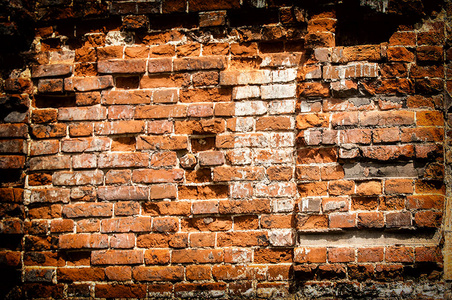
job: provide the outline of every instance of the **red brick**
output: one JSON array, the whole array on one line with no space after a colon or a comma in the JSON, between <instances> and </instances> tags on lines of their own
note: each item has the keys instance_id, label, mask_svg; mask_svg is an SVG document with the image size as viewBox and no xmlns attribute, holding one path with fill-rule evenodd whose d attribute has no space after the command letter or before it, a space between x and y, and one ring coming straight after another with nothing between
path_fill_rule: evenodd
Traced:
<instances>
[{"instance_id":1,"label":"red brick","mask_svg":"<svg viewBox=\"0 0 452 300\"><path fill-rule=\"evenodd\" d=\"M414 61L415 56L411 51L404 47L389 47L387 51L388 60L390 61L405 62L410 62Z\"/></svg>"},{"instance_id":2,"label":"red brick","mask_svg":"<svg viewBox=\"0 0 452 300\"><path fill-rule=\"evenodd\" d=\"M399 128L382 128L378 129L374 129L372 132L373 143L388 143L400 141L400 132Z\"/></svg>"},{"instance_id":3,"label":"red brick","mask_svg":"<svg viewBox=\"0 0 452 300\"><path fill-rule=\"evenodd\" d=\"M337 148L307 148L298 150L297 163L302 164L322 163L326 163L337 162Z\"/></svg>"},{"instance_id":4,"label":"red brick","mask_svg":"<svg viewBox=\"0 0 452 300\"><path fill-rule=\"evenodd\" d=\"M70 167L70 157L68 156L47 156L45 157L36 157L32 158L29 160L30 170L34 171L39 170L46 170L65 169L69 169Z\"/></svg>"},{"instance_id":5,"label":"red brick","mask_svg":"<svg viewBox=\"0 0 452 300\"><path fill-rule=\"evenodd\" d=\"M27 252L24 256L24 265L29 266L52 266L57 267L55 266L61 267L66 265L66 262L61 254L53 252ZM7 265L13 266L17 266L20 261L20 256L21 255L17 256L18 252L9 251L7 252L0 253L0 260Z\"/></svg>"},{"instance_id":6,"label":"red brick","mask_svg":"<svg viewBox=\"0 0 452 300\"><path fill-rule=\"evenodd\" d=\"M75 204L69 204L64 206L63 211L63 215L69 218L88 217L105 217L112 216L113 210L113 203L77 203Z\"/></svg>"},{"instance_id":7,"label":"red brick","mask_svg":"<svg viewBox=\"0 0 452 300\"><path fill-rule=\"evenodd\" d=\"M137 121L132 120L128 121L117 121L105 123L95 123L95 133L98 135L104 135L125 134L129 134L144 133L146 129L146 123L143 121Z\"/></svg>"},{"instance_id":8,"label":"red brick","mask_svg":"<svg viewBox=\"0 0 452 300\"><path fill-rule=\"evenodd\" d=\"M315 82L304 82L306 83L301 83L298 87L298 92L301 96L309 98L318 97L327 98L330 94L329 84L325 83Z\"/></svg>"},{"instance_id":9,"label":"red brick","mask_svg":"<svg viewBox=\"0 0 452 300\"><path fill-rule=\"evenodd\" d=\"M103 60L98 62L97 67L99 73L114 74L119 73L128 73L126 74L135 73L145 73L146 67L146 61L139 59L132 59L128 60Z\"/></svg>"},{"instance_id":10,"label":"red brick","mask_svg":"<svg viewBox=\"0 0 452 300\"><path fill-rule=\"evenodd\" d=\"M32 78L49 77L54 77L70 75L72 72L72 67L71 65L63 64L54 64L50 65L43 65L33 66L32 71Z\"/></svg>"},{"instance_id":11,"label":"red brick","mask_svg":"<svg viewBox=\"0 0 452 300\"><path fill-rule=\"evenodd\" d=\"M441 225L443 214L442 212L426 211L420 211L415 214L414 221L416 226L420 227L424 227L439 228Z\"/></svg>"},{"instance_id":12,"label":"red brick","mask_svg":"<svg viewBox=\"0 0 452 300\"><path fill-rule=\"evenodd\" d=\"M201 200L210 199L217 199L226 198L228 194L228 185L208 185L206 186L179 186L179 199L197 199Z\"/></svg>"},{"instance_id":13,"label":"red brick","mask_svg":"<svg viewBox=\"0 0 452 300\"><path fill-rule=\"evenodd\" d=\"M108 248L108 236L100 234L91 234L83 233L81 234L67 234L59 236L59 242L58 246L62 249L71 249L92 248Z\"/></svg>"},{"instance_id":14,"label":"red brick","mask_svg":"<svg viewBox=\"0 0 452 300\"><path fill-rule=\"evenodd\" d=\"M163 199L168 198L172 199L176 198L177 192L177 187L174 185L167 185L161 184L163 185L152 185L150 188L150 199L154 200L157 199Z\"/></svg>"},{"instance_id":15,"label":"red brick","mask_svg":"<svg viewBox=\"0 0 452 300\"><path fill-rule=\"evenodd\" d=\"M384 249L383 247L373 247L371 248L358 248L358 252L357 256L358 262L381 262L383 261Z\"/></svg>"},{"instance_id":16,"label":"red brick","mask_svg":"<svg viewBox=\"0 0 452 300\"><path fill-rule=\"evenodd\" d=\"M189 9L190 12L195 11L219 10L224 9L236 9L240 7L240 1L236 0L220 0L214 3L207 3L204 1L198 0L194 0L190 2Z\"/></svg>"},{"instance_id":17,"label":"red brick","mask_svg":"<svg viewBox=\"0 0 452 300\"><path fill-rule=\"evenodd\" d=\"M184 233L168 234L148 234L140 235L137 239L137 247L144 248L169 248L167 247L176 248L184 248L188 247L188 234Z\"/></svg>"},{"instance_id":18,"label":"red brick","mask_svg":"<svg viewBox=\"0 0 452 300\"><path fill-rule=\"evenodd\" d=\"M74 124L70 124L69 127L69 135L72 137L83 137L90 136L92 135L94 131L93 124L91 123L76 123Z\"/></svg>"},{"instance_id":19,"label":"red brick","mask_svg":"<svg viewBox=\"0 0 452 300\"><path fill-rule=\"evenodd\" d=\"M184 249L182 250L173 250L172 255L172 260L171 258L172 263L188 263L192 264L205 263L218 263L223 262L223 249L215 249L211 250L205 249L204 250L198 249L197 250L191 249Z\"/></svg>"},{"instance_id":20,"label":"red brick","mask_svg":"<svg viewBox=\"0 0 452 300\"><path fill-rule=\"evenodd\" d=\"M386 227L390 228L395 227L407 227L411 226L411 213L409 212L396 212L392 213L387 213L386 216Z\"/></svg>"},{"instance_id":21,"label":"red brick","mask_svg":"<svg viewBox=\"0 0 452 300\"><path fill-rule=\"evenodd\" d=\"M241 247L258 246L266 246L269 244L268 239L268 233L264 231L250 231L246 232L222 232L217 234L217 247L224 247L237 246Z\"/></svg>"},{"instance_id":22,"label":"red brick","mask_svg":"<svg viewBox=\"0 0 452 300\"><path fill-rule=\"evenodd\" d=\"M220 181L243 180L252 180L250 181L258 180L262 180L264 176L264 169L260 167L218 167L213 169L213 181Z\"/></svg>"},{"instance_id":23,"label":"red brick","mask_svg":"<svg viewBox=\"0 0 452 300\"><path fill-rule=\"evenodd\" d=\"M101 221L101 231L106 233L117 232L151 232L151 218L147 217L122 217L124 218L119 218L105 219Z\"/></svg>"},{"instance_id":24,"label":"red brick","mask_svg":"<svg viewBox=\"0 0 452 300\"><path fill-rule=\"evenodd\" d=\"M102 60L116 58L122 58L123 54L123 51L124 47L122 46L108 46L104 47L99 47L95 50L97 50L97 54L99 58L99 60Z\"/></svg>"},{"instance_id":25,"label":"red brick","mask_svg":"<svg viewBox=\"0 0 452 300\"><path fill-rule=\"evenodd\" d=\"M105 176L105 183L108 184L127 184L131 182L131 170L109 170Z\"/></svg>"},{"instance_id":26,"label":"red brick","mask_svg":"<svg viewBox=\"0 0 452 300\"><path fill-rule=\"evenodd\" d=\"M91 264L96 265L103 265L110 264L116 265L116 264L120 265L127 264L142 264L144 260L143 250L103 250L101 251L93 251L91 254Z\"/></svg>"},{"instance_id":27,"label":"red brick","mask_svg":"<svg viewBox=\"0 0 452 300\"><path fill-rule=\"evenodd\" d=\"M371 228L383 228L384 226L384 217L383 213L377 212L369 212L367 213L358 213L358 227Z\"/></svg>"},{"instance_id":28,"label":"red brick","mask_svg":"<svg viewBox=\"0 0 452 300\"><path fill-rule=\"evenodd\" d=\"M305 165L303 166L297 166L296 169L296 178L299 180L320 180L320 168L316 166L313 166Z\"/></svg>"},{"instance_id":29,"label":"red brick","mask_svg":"<svg viewBox=\"0 0 452 300\"><path fill-rule=\"evenodd\" d=\"M60 144L57 140L45 140L41 141L32 141L30 145L30 155L32 156L50 154L57 154L59 150ZM20 144L23 143L22 140L11 140L13 141L5 142L7 141L2 141L2 142L4 146L0 146L0 148L4 147L8 147L9 148L13 147L16 149L11 149L10 150L5 152L14 152L11 150L15 150L16 152L20 152ZM11 145L7 145L12 142L16 142L15 143Z\"/></svg>"},{"instance_id":30,"label":"red brick","mask_svg":"<svg viewBox=\"0 0 452 300\"><path fill-rule=\"evenodd\" d=\"M134 167L147 167L149 163L149 155L146 153L103 153L99 155L98 164L99 168L122 168L129 167L127 168Z\"/></svg>"},{"instance_id":31,"label":"red brick","mask_svg":"<svg viewBox=\"0 0 452 300\"><path fill-rule=\"evenodd\" d=\"M191 233L190 236L190 247L195 248L213 247L215 246L216 234L214 233Z\"/></svg>"},{"instance_id":32,"label":"red brick","mask_svg":"<svg viewBox=\"0 0 452 300\"><path fill-rule=\"evenodd\" d=\"M76 91L81 92L90 91L101 90L109 88L113 86L113 78L109 75L104 76L92 77L73 77L64 79L64 86L66 91Z\"/></svg>"},{"instance_id":33,"label":"red brick","mask_svg":"<svg viewBox=\"0 0 452 300\"><path fill-rule=\"evenodd\" d=\"M171 118L186 117L187 115L187 107L184 105L151 105L149 106L140 106L136 109L135 116L136 118L141 119L146 118L144 119L166 118L173 117Z\"/></svg>"},{"instance_id":34,"label":"red brick","mask_svg":"<svg viewBox=\"0 0 452 300\"><path fill-rule=\"evenodd\" d=\"M443 115L441 112L437 111L419 111L417 112L416 113L416 120L417 118L416 124L419 126L444 126L444 120Z\"/></svg>"},{"instance_id":35,"label":"red brick","mask_svg":"<svg viewBox=\"0 0 452 300\"><path fill-rule=\"evenodd\" d=\"M387 247L385 253L385 258L386 262L403 262L407 263L414 262L414 249L411 247L396 246L392 247Z\"/></svg>"},{"instance_id":36,"label":"red brick","mask_svg":"<svg viewBox=\"0 0 452 300\"><path fill-rule=\"evenodd\" d=\"M293 258L293 250L291 249L265 249L259 248L254 250L254 262L257 263L285 263L292 262Z\"/></svg>"},{"instance_id":37,"label":"red brick","mask_svg":"<svg viewBox=\"0 0 452 300\"><path fill-rule=\"evenodd\" d=\"M419 62L438 62L443 61L443 47L441 46L420 46L416 48L416 57Z\"/></svg>"},{"instance_id":38,"label":"red brick","mask_svg":"<svg viewBox=\"0 0 452 300\"><path fill-rule=\"evenodd\" d=\"M444 201L444 196L436 195L413 195L407 197L407 203L406 205L407 209L434 209L441 210L443 209Z\"/></svg>"},{"instance_id":39,"label":"red brick","mask_svg":"<svg viewBox=\"0 0 452 300\"><path fill-rule=\"evenodd\" d=\"M322 229L327 229L328 227L328 216L326 215L297 215L296 224L296 228L299 230L303 230Z\"/></svg>"},{"instance_id":40,"label":"red brick","mask_svg":"<svg viewBox=\"0 0 452 300\"><path fill-rule=\"evenodd\" d=\"M111 236L110 241L110 245L109 243L110 248L121 249L133 248L135 245L135 235L131 233L127 233L123 234L115 234Z\"/></svg>"},{"instance_id":41,"label":"red brick","mask_svg":"<svg viewBox=\"0 0 452 300\"><path fill-rule=\"evenodd\" d=\"M174 217L159 217L157 218L153 218L152 225L153 230L159 232L175 232L179 230L179 219Z\"/></svg>"},{"instance_id":42,"label":"red brick","mask_svg":"<svg viewBox=\"0 0 452 300\"><path fill-rule=\"evenodd\" d=\"M98 187L98 195L100 200L125 200L123 199L132 200L148 200L148 189L144 187L128 186L121 186L119 187Z\"/></svg>"},{"instance_id":43,"label":"red brick","mask_svg":"<svg viewBox=\"0 0 452 300\"><path fill-rule=\"evenodd\" d=\"M68 152L72 153L79 152L83 152L104 151L109 150L110 144L110 138L99 138L96 137L92 138L79 138L65 139L61 140L61 152Z\"/></svg>"},{"instance_id":44,"label":"red brick","mask_svg":"<svg viewBox=\"0 0 452 300\"><path fill-rule=\"evenodd\" d=\"M150 59L148 62L148 72L151 73L160 73L171 72L173 68L173 63L171 58L158 58L154 59Z\"/></svg>"},{"instance_id":45,"label":"red brick","mask_svg":"<svg viewBox=\"0 0 452 300\"><path fill-rule=\"evenodd\" d=\"M232 221L231 217L207 217L209 218L201 217L195 217L197 218L183 219L181 222L181 230L184 231L229 231L232 227Z\"/></svg>"},{"instance_id":46,"label":"red brick","mask_svg":"<svg viewBox=\"0 0 452 300\"><path fill-rule=\"evenodd\" d=\"M162 120L158 120L156 121L149 121L148 124L148 133L153 134L158 134L171 133L173 130L173 123L172 121Z\"/></svg>"},{"instance_id":47,"label":"red brick","mask_svg":"<svg viewBox=\"0 0 452 300\"><path fill-rule=\"evenodd\" d=\"M440 263L444 260L443 259L442 253L440 247L415 247L415 258L416 262L436 262Z\"/></svg>"},{"instance_id":48,"label":"red brick","mask_svg":"<svg viewBox=\"0 0 452 300\"><path fill-rule=\"evenodd\" d=\"M174 182L178 182L183 179L184 171L180 169L164 170L141 169L133 171L132 178L133 182L142 183L159 183Z\"/></svg>"},{"instance_id":49,"label":"red brick","mask_svg":"<svg viewBox=\"0 0 452 300\"><path fill-rule=\"evenodd\" d=\"M122 105L127 104L150 104L152 97L152 91L144 90L116 90L114 91L102 92L103 103L109 105L118 104Z\"/></svg>"},{"instance_id":50,"label":"red brick","mask_svg":"<svg viewBox=\"0 0 452 300\"><path fill-rule=\"evenodd\" d=\"M341 247L339 248L329 248L328 251L328 262L331 263L335 263L354 262L355 260L355 249L353 248L349 248Z\"/></svg>"},{"instance_id":51,"label":"red brick","mask_svg":"<svg viewBox=\"0 0 452 300\"><path fill-rule=\"evenodd\" d=\"M164 265L169 263L170 261L170 252L169 250L159 249L152 249L150 250L146 250L145 253L144 257L145 261L145 264L150 265Z\"/></svg>"},{"instance_id":52,"label":"red brick","mask_svg":"<svg viewBox=\"0 0 452 300\"><path fill-rule=\"evenodd\" d=\"M48 123L55 122L57 121L58 111L57 109L37 109L32 111L32 122L37 123Z\"/></svg>"},{"instance_id":53,"label":"red brick","mask_svg":"<svg viewBox=\"0 0 452 300\"><path fill-rule=\"evenodd\" d=\"M220 201L219 206L219 212L222 214L240 214L261 213L269 213L271 208L270 207L270 201L266 199L257 199L255 200L226 200Z\"/></svg>"},{"instance_id":54,"label":"red brick","mask_svg":"<svg viewBox=\"0 0 452 300\"><path fill-rule=\"evenodd\" d=\"M294 257L294 262L299 263L326 263L327 255L327 249L324 247L306 247L304 248L295 248Z\"/></svg>"},{"instance_id":55,"label":"red brick","mask_svg":"<svg viewBox=\"0 0 452 300\"><path fill-rule=\"evenodd\" d=\"M177 150L186 149L188 145L188 141L186 136L166 136L162 137L158 136L140 136L137 141L137 150Z\"/></svg>"},{"instance_id":56,"label":"red brick","mask_svg":"<svg viewBox=\"0 0 452 300\"><path fill-rule=\"evenodd\" d=\"M84 281L100 281L105 280L105 272L103 268L97 268L88 267L86 268L57 268L57 276L58 280L63 282Z\"/></svg>"},{"instance_id":57,"label":"red brick","mask_svg":"<svg viewBox=\"0 0 452 300\"><path fill-rule=\"evenodd\" d=\"M74 229L74 222L73 220L63 219L61 220L52 220L50 226L50 232L54 233L67 232L72 232Z\"/></svg>"},{"instance_id":58,"label":"red brick","mask_svg":"<svg viewBox=\"0 0 452 300\"><path fill-rule=\"evenodd\" d=\"M28 212L28 217L31 219L50 219L57 218L61 217L62 207L61 205L57 204L53 205L47 206L42 207L30 208Z\"/></svg>"},{"instance_id":59,"label":"red brick","mask_svg":"<svg viewBox=\"0 0 452 300\"><path fill-rule=\"evenodd\" d=\"M186 269L186 276L188 280L209 280L213 277L212 276L211 266L195 265L191 266L187 266Z\"/></svg>"},{"instance_id":60,"label":"red brick","mask_svg":"<svg viewBox=\"0 0 452 300\"><path fill-rule=\"evenodd\" d=\"M374 180L372 181L366 181L358 182L356 186L356 194L359 196L365 196L380 195L382 192L382 185L381 181Z\"/></svg>"},{"instance_id":61,"label":"red brick","mask_svg":"<svg viewBox=\"0 0 452 300\"><path fill-rule=\"evenodd\" d=\"M132 201L121 201L123 202L119 202L115 203L114 209L115 213L115 216L120 216L135 215L139 214L140 210L140 206L139 203Z\"/></svg>"},{"instance_id":62,"label":"red brick","mask_svg":"<svg viewBox=\"0 0 452 300\"><path fill-rule=\"evenodd\" d=\"M198 70L221 69L225 69L224 61L222 57L200 57L198 58L179 58L174 60L173 65L174 71L188 71Z\"/></svg>"},{"instance_id":63,"label":"red brick","mask_svg":"<svg viewBox=\"0 0 452 300\"><path fill-rule=\"evenodd\" d=\"M107 284L95 284L95 296L101 298L145 298L147 294L147 286L143 284L111 284L113 285ZM119 277L119 279L108 279L112 280L125 281L129 279L122 279L129 276L130 270L127 269L127 274L128 275L124 274L125 277ZM125 269L128 267L122 267ZM106 269L111 268L110 266Z\"/></svg>"},{"instance_id":64,"label":"red brick","mask_svg":"<svg viewBox=\"0 0 452 300\"><path fill-rule=\"evenodd\" d=\"M58 120L69 121L74 121L97 120L102 120L106 118L106 110L104 107L94 106L89 107L85 107L65 108L60 108L58 111Z\"/></svg>"},{"instance_id":65,"label":"red brick","mask_svg":"<svg viewBox=\"0 0 452 300\"><path fill-rule=\"evenodd\" d=\"M3 137L11 138L16 137L21 138L25 138L28 132L28 128L27 125L23 124L0 124L0 137L5 138Z\"/></svg>"},{"instance_id":66,"label":"red brick","mask_svg":"<svg viewBox=\"0 0 452 300\"><path fill-rule=\"evenodd\" d=\"M356 227L356 213L335 213L329 215L329 227L332 228L351 228Z\"/></svg>"},{"instance_id":67,"label":"red brick","mask_svg":"<svg viewBox=\"0 0 452 300\"><path fill-rule=\"evenodd\" d=\"M220 119L210 119L206 120L195 120L175 121L175 133L180 134L214 134L224 132L225 128L224 121Z\"/></svg>"},{"instance_id":68,"label":"red brick","mask_svg":"<svg viewBox=\"0 0 452 300\"><path fill-rule=\"evenodd\" d=\"M414 32L410 32L404 31L402 32L396 32L390 37L389 41L390 45L410 46L415 46L416 44L416 33Z\"/></svg>"},{"instance_id":69,"label":"red brick","mask_svg":"<svg viewBox=\"0 0 452 300\"><path fill-rule=\"evenodd\" d=\"M215 214L219 212L218 201L198 201L193 203L192 207L192 211L193 215L206 214Z\"/></svg>"},{"instance_id":70,"label":"red brick","mask_svg":"<svg viewBox=\"0 0 452 300\"><path fill-rule=\"evenodd\" d=\"M227 265L216 265L212 267L212 274L214 279L217 280L236 280L247 279L248 277L247 270L245 266Z\"/></svg>"},{"instance_id":71,"label":"red brick","mask_svg":"<svg viewBox=\"0 0 452 300\"><path fill-rule=\"evenodd\" d=\"M177 55L178 57L189 56L199 56L200 54L201 49L201 45L197 43L191 42L188 43L180 45L179 44L176 48Z\"/></svg>"},{"instance_id":72,"label":"red brick","mask_svg":"<svg viewBox=\"0 0 452 300\"><path fill-rule=\"evenodd\" d=\"M76 185L99 185L103 183L103 172L99 170L92 171L65 171L55 172L52 179L54 186L69 185L73 186Z\"/></svg>"},{"instance_id":73,"label":"red brick","mask_svg":"<svg viewBox=\"0 0 452 300\"><path fill-rule=\"evenodd\" d=\"M63 91L63 79L40 79L38 83L38 92L41 93L62 93Z\"/></svg>"},{"instance_id":74,"label":"red brick","mask_svg":"<svg viewBox=\"0 0 452 300\"><path fill-rule=\"evenodd\" d=\"M361 45L357 46L343 47L343 57L340 59L346 61L344 62L353 61L377 61L381 59L381 50L380 45Z\"/></svg>"},{"instance_id":75,"label":"red brick","mask_svg":"<svg viewBox=\"0 0 452 300\"><path fill-rule=\"evenodd\" d=\"M409 179L388 179L386 180L385 181L385 185L384 189L386 194L408 194L413 193L414 188L414 184L413 180Z\"/></svg>"},{"instance_id":76,"label":"red brick","mask_svg":"<svg viewBox=\"0 0 452 300\"><path fill-rule=\"evenodd\" d=\"M133 278L138 281L180 281L184 279L184 267L180 266L155 266L149 267L139 266L133 268Z\"/></svg>"},{"instance_id":77,"label":"red brick","mask_svg":"<svg viewBox=\"0 0 452 300\"><path fill-rule=\"evenodd\" d=\"M124 51L124 54L125 58L148 58L149 51L149 47L145 46L138 46L136 47L126 47Z\"/></svg>"}]
</instances>

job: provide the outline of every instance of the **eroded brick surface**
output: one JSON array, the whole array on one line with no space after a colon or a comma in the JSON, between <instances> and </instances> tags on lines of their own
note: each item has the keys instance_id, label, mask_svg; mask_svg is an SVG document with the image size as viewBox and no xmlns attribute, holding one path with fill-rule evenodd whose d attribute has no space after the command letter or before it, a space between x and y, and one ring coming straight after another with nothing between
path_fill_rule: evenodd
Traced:
<instances>
[{"instance_id":1,"label":"eroded brick surface","mask_svg":"<svg viewBox=\"0 0 452 300\"><path fill-rule=\"evenodd\" d=\"M0 5L0 36L8 47L0 56L0 235L0 297L7 299L177 298L340 299L370 298L449 299L452 278L450 184L450 98L452 93L451 1L379 1L309 3L280 1L197 0L179 1L39 1L15 1Z\"/></svg>"}]
</instances>

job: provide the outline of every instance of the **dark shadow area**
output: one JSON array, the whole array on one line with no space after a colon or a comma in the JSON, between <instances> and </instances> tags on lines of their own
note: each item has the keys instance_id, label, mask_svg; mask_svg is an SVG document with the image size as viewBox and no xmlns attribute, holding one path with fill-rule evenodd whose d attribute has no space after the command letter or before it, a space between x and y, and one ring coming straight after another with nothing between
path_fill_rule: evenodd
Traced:
<instances>
[{"instance_id":1,"label":"dark shadow area","mask_svg":"<svg viewBox=\"0 0 452 300\"><path fill-rule=\"evenodd\" d=\"M279 9L242 9L240 10L236 10L228 12L228 16L230 23L230 27L253 26L260 26L270 24L275 24L279 22Z\"/></svg>"},{"instance_id":2,"label":"dark shadow area","mask_svg":"<svg viewBox=\"0 0 452 300\"><path fill-rule=\"evenodd\" d=\"M348 1L338 7L337 12L337 19L338 19L336 35L336 46L348 46L368 44L376 44L388 41L391 36L396 30L399 24L406 22L405 18L377 12L369 7L363 7L359 5L359 1Z\"/></svg>"},{"instance_id":3,"label":"dark shadow area","mask_svg":"<svg viewBox=\"0 0 452 300\"><path fill-rule=\"evenodd\" d=\"M401 26L407 28L414 28L414 24L424 18L440 11L443 4L443 0L402 1L390 1L387 7L383 4L377 1L369 1L366 6L360 4L363 1L355 0L347 0L336 6L337 17L336 46L348 46L370 44L377 44L383 42L387 42L393 33Z\"/></svg>"},{"instance_id":4,"label":"dark shadow area","mask_svg":"<svg viewBox=\"0 0 452 300\"><path fill-rule=\"evenodd\" d=\"M70 107L74 107L76 106L76 102L75 95L56 96L44 95L36 95L34 101L34 106L37 108L51 108Z\"/></svg>"}]
</instances>

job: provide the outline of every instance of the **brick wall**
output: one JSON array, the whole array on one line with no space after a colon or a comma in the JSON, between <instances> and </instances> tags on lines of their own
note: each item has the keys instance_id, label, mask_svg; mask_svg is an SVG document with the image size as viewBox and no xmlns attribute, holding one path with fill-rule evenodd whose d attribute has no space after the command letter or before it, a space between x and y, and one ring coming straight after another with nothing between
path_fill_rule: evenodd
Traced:
<instances>
[{"instance_id":1,"label":"brick wall","mask_svg":"<svg viewBox=\"0 0 452 300\"><path fill-rule=\"evenodd\" d=\"M1 3L0 36L10 46L1 50L0 123L0 293L5 299L176 298L371 298L444 299L451 297L452 253L450 185L450 110L452 42L451 3L439 1L319 1L309 4L292 1L219 0L215 1L88 1L42 0Z\"/></svg>"}]
</instances>

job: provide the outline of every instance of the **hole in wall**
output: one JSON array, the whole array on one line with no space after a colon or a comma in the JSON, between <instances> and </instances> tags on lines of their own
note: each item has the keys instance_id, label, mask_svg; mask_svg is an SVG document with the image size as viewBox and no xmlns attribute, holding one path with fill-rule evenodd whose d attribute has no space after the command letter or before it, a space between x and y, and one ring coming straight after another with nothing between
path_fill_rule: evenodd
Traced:
<instances>
[{"instance_id":1,"label":"hole in wall","mask_svg":"<svg viewBox=\"0 0 452 300\"><path fill-rule=\"evenodd\" d=\"M36 95L34 98L34 106L37 108L51 108L68 107L72 107L76 106L76 100L75 95L56 96L42 95Z\"/></svg>"}]
</instances>

